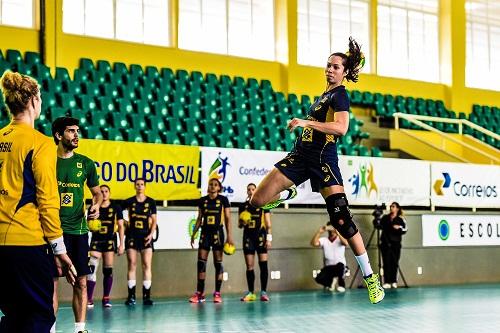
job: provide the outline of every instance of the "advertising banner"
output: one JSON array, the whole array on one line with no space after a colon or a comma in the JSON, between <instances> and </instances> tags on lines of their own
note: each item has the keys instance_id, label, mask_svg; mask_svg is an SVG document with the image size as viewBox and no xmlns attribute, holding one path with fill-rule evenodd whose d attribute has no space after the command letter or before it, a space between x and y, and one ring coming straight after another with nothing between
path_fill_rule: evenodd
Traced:
<instances>
[{"instance_id":1,"label":"advertising banner","mask_svg":"<svg viewBox=\"0 0 500 333\"><path fill-rule=\"evenodd\" d=\"M500 166L472 164L431 162L431 201L433 205L438 206L457 207L500 208Z\"/></svg>"},{"instance_id":2,"label":"advertising banner","mask_svg":"<svg viewBox=\"0 0 500 333\"><path fill-rule=\"evenodd\" d=\"M500 215L422 215L422 228L423 246L483 246L500 245Z\"/></svg>"},{"instance_id":3,"label":"advertising banner","mask_svg":"<svg viewBox=\"0 0 500 333\"><path fill-rule=\"evenodd\" d=\"M346 194L349 200L350 204L359 205L368 205L386 203L387 205L394 201L404 206L430 206L429 198L430 188L430 173L429 162L424 161L386 158L361 157L353 156L340 156L339 164L341 171Z\"/></svg>"},{"instance_id":4,"label":"advertising banner","mask_svg":"<svg viewBox=\"0 0 500 333\"><path fill-rule=\"evenodd\" d=\"M96 165L100 183L110 185L113 199L125 199L135 194L133 182L137 178L143 177L146 181L146 194L156 200L183 200L200 198L200 194L198 189L199 147L174 145L122 142L103 140L91 140L81 139L76 152L92 159Z\"/></svg>"},{"instance_id":5,"label":"advertising banner","mask_svg":"<svg viewBox=\"0 0 500 333\"><path fill-rule=\"evenodd\" d=\"M341 170L346 193L351 204L364 205L372 205L397 201L402 205L429 206L430 178L429 163L422 161L393 159L340 156L339 166ZM246 187L248 183L258 184L272 169L275 163L286 156L287 152L278 152L202 147L202 164L201 188L202 196L206 191L209 178L215 177L221 180L224 188L222 194L226 196L233 202L243 202L246 198ZM298 187L298 196L289 203L306 204L324 204L324 201L319 193L313 193L309 181Z\"/></svg>"}]
</instances>

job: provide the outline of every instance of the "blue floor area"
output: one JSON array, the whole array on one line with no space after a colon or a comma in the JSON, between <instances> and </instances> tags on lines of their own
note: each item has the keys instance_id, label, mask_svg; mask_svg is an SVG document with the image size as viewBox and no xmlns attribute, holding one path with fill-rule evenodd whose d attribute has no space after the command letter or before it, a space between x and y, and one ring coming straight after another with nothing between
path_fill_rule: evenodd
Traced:
<instances>
[{"instance_id":1,"label":"blue floor area","mask_svg":"<svg viewBox=\"0 0 500 333\"><path fill-rule=\"evenodd\" d=\"M256 302L252 303L244 303L239 300L240 295L225 294L223 304L213 304L210 295L205 304L189 304L186 298L176 298L157 300L153 307L143 307L140 302L134 307L127 307L120 301L116 300L112 309L104 309L96 302L95 309L89 310L87 325L89 332L266 332L431 332L500 332L500 285L468 285L462 286L430 287L387 290L386 297L382 303L375 305L369 303L366 289L347 290L345 294L316 291L270 293L271 299L269 303ZM73 317L71 307L67 304L60 308L57 325L57 332L73 332Z\"/></svg>"}]
</instances>

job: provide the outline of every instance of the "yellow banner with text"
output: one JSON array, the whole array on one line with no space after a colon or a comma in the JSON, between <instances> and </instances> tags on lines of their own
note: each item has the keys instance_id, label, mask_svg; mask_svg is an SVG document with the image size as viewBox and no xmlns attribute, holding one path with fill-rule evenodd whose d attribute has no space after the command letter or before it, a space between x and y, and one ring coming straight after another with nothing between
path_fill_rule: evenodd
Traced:
<instances>
[{"instance_id":1,"label":"yellow banner with text","mask_svg":"<svg viewBox=\"0 0 500 333\"><path fill-rule=\"evenodd\" d=\"M107 184L111 189L111 199L125 199L135 195L134 182L135 178L144 178L146 182L146 195L156 200L184 200L200 198L200 192L198 188L198 172L200 156L200 151L199 147L159 144L124 142L102 140L80 139L79 146L75 151L92 159L96 165L100 184Z\"/></svg>"}]
</instances>

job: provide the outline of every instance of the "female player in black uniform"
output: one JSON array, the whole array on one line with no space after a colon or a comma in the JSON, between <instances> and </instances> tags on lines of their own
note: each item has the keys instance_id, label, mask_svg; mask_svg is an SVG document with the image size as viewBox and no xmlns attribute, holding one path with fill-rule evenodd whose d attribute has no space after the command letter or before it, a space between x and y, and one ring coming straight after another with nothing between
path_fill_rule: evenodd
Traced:
<instances>
[{"instance_id":1,"label":"female player in black uniform","mask_svg":"<svg viewBox=\"0 0 500 333\"><path fill-rule=\"evenodd\" d=\"M247 201L239 208L239 228L244 228L243 237L243 250L245 257L248 291L241 299L241 301L248 302L255 301L257 297L254 291L254 282L255 278L254 267L255 252L257 252L259 261L261 289L260 298L261 301L269 301L269 297L267 294L268 270L268 255L267 251L271 246L272 237L271 230L271 224L270 211L262 208L256 208L249 204L249 201L256 189L256 185L252 183L247 185Z\"/></svg>"},{"instance_id":2,"label":"female player in black uniform","mask_svg":"<svg viewBox=\"0 0 500 333\"><path fill-rule=\"evenodd\" d=\"M222 189L222 185L218 179L210 179L208 186L208 194L200 199L198 208L198 216L191 239L191 246L193 247L196 234L201 226L201 232L198 252L197 273L198 277L197 284L197 292L188 300L192 303L201 303L205 301L204 289L205 285L206 267L208 255L211 248L213 251L213 256L215 271L215 291L213 295L213 301L220 304L222 300L220 291L223 279L223 265L224 227L225 225L227 236L227 243L233 245L232 232L232 227L230 217L230 205L229 201L226 197L219 194Z\"/></svg>"},{"instance_id":3,"label":"female player in black uniform","mask_svg":"<svg viewBox=\"0 0 500 333\"><path fill-rule=\"evenodd\" d=\"M123 209L128 211L129 222L125 234L125 246L127 254L128 264L128 296L125 305L135 305L136 301L136 272L137 252L140 252L141 256L143 275L143 305L154 305L150 295L152 280L152 272L151 268L153 251L153 235L156 229L157 221L157 212L155 200L145 195L145 180L142 178L137 178L134 183L136 192L136 195L124 201Z\"/></svg>"},{"instance_id":4,"label":"female player in black uniform","mask_svg":"<svg viewBox=\"0 0 500 333\"><path fill-rule=\"evenodd\" d=\"M349 125L349 112L350 104L348 94L342 84L344 80L357 82L359 72L364 62L364 57L358 44L350 37L349 42L349 51L345 53L333 53L328 59L325 74L327 83L325 92L312 104L307 119L294 118L290 120L287 127L291 131L299 127L303 128L301 135L296 141L294 149L287 157L275 164L275 168L267 175L259 185L250 202L254 207L273 208L296 194L296 189L290 188L293 184L298 185L310 179L313 191L320 192L325 200L331 223L348 242L354 253L362 271L369 293L369 298L372 303L378 303L385 297L377 274L373 274L362 238L352 218L345 193L338 163L336 140L347 132Z\"/></svg>"},{"instance_id":5,"label":"female player in black uniform","mask_svg":"<svg viewBox=\"0 0 500 333\"><path fill-rule=\"evenodd\" d=\"M102 303L104 307L111 307L110 296L113 280L113 269L114 253L117 251L119 256L124 253L124 233L123 216L121 206L110 201L110 188L106 185L101 185L100 189L103 196L103 201L100 207L100 212L99 216L101 223L100 229L96 232L92 232L92 237L90 247L90 254L89 265L91 272L87 277L87 292L88 300L87 307L91 309L94 305L93 298L94 289L96 284L96 277L99 260L103 256L103 294ZM119 237L119 246L117 250L116 238L116 231L118 231Z\"/></svg>"}]
</instances>

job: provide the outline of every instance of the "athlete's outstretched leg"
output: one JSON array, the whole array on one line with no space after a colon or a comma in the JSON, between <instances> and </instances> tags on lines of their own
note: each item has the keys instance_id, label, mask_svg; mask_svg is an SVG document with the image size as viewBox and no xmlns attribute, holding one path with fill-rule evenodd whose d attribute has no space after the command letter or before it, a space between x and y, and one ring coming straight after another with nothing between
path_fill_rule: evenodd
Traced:
<instances>
[{"instance_id":1,"label":"athlete's outstretched leg","mask_svg":"<svg viewBox=\"0 0 500 333\"><path fill-rule=\"evenodd\" d=\"M281 198L281 193L284 192L282 196L288 196L291 194L287 190L295 184L289 179L280 171L276 168L272 168L274 169L266 175L264 179L260 182L251 199L250 200L250 204L255 207L262 207L271 202L277 201L281 199L287 200L287 197Z\"/></svg>"}]
</instances>

